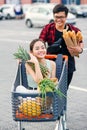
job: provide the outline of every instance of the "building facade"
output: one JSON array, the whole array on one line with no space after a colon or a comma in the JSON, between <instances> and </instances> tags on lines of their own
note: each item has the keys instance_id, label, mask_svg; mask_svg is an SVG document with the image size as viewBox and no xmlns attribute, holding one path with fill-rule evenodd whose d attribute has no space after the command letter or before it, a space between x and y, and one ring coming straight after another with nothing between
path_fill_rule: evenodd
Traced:
<instances>
[{"instance_id":1,"label":"building facade","mask_svg":"<svg viewBox=\"0 0 87 130\"><path fill-rule=\"evenodd\" d=\"M87 0L0 0L0 5L5 4L18 4L19 3L24 4L28 4L36 2L50 3L57 3L70 4L78 4L76 5L83 4L87 4Z\"/></svg>"}]
</instances>

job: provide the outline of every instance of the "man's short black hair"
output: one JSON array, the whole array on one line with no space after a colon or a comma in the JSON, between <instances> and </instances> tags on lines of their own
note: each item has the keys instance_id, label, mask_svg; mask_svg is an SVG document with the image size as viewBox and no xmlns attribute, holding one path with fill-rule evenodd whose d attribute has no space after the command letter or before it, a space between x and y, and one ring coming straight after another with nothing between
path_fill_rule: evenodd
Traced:
<instances>
[{"instance_id":1,"label":"man's short black hair","mask_svg":"<svg viewBox=\"0 0 87 130\"><path fill-rule=\"evenodd\" d=\"M65 12L65 13L67 17L68 11L69 11L67 7L62 4L57 4L53 9L53 14L61 12Z\"/></svg>"}]
</instances>

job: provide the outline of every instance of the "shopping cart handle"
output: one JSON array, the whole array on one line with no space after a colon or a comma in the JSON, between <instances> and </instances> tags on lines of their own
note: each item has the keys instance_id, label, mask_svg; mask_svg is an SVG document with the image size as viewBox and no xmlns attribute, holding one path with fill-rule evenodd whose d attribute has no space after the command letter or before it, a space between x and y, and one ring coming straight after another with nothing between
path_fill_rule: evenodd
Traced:
<instances>
[{"instance_id":1,"label":"shopping cart handle","mask_svg":"<svg viewBox=\"0 0 87 130\"><path fill-rule=\"evenodd\" d=\"M58 55L52 54L48 54L44 57L47 59L55 59L59 56ZM68 61L68 56L67 55L63 55L63 59L67 61Z\"/></svg>"}]
</instances>

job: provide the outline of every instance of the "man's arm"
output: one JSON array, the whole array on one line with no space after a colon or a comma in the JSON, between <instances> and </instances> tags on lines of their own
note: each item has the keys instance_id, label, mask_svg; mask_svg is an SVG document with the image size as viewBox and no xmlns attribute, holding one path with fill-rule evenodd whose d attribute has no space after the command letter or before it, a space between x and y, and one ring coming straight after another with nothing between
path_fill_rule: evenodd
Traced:
<instances>
[{"instance_id":1,"label":"man's arm","mask_svg":"<svg viewBox=\"0 0 87 130\"><path fill-rule=\"evenodd\" d=\"M45 43L46 41L47 32L46 25L42 30L39 36L39 39L43 40Z\"/></svg>"}]
</instances>

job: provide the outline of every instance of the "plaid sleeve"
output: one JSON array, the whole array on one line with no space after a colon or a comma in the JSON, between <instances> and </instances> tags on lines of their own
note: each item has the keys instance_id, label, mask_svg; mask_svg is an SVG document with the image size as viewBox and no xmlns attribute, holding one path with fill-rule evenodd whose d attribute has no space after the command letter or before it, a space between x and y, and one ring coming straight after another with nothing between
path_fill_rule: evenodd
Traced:
<instances>
[{"instance_id":1,"label":"plaid sleeve","mask_svg":"<svg viewBox=\"0 0 87 130\"><path fill-rule=\"evenodd\" d=\"M55 37L55 24L53 23L49 23L51 24L47 24L46 27L45 25L41 32L39 38L48 43L48 45L52 45L54 43Z\"/></svg>"},{"instance_id":2,"label":"plaid sleeve","mask_svg":"<svg viewBox=\"0 0 87 130\"><path fill-rule=\"evenodd\" d=\"M45 42L47 41L47 34L48 36L47 31L47 26L45 26L42 30L39 36L39 38Z\"/></svg>"}]
</instances>

